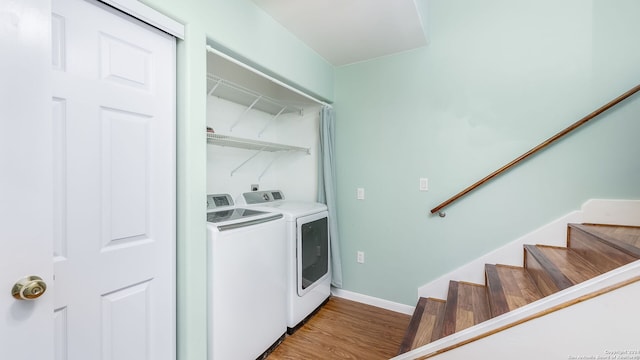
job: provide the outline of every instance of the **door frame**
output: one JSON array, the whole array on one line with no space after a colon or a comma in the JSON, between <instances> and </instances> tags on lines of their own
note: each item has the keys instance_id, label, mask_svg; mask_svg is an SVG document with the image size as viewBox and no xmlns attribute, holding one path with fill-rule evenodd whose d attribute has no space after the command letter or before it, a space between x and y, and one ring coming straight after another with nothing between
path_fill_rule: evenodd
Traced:
<instances>
[{"instance_id":1,"label":"door frame","mask_svg":"<svg viewBox=\"0 0 640 360\"><path fill-rule=\"evenodd\" d=\"M51 358L53 353L53 292L45 291L37 300L31 301L13 299L11 292L14 283L25 276L40 276L49 286L53 281L53 239L53 208L51 116L50 104L51 98L51 50L50 27L51 9L49 0L0 0L0 14L2 23L0 27L0 46L11 50L4 54L0 68L4 88L0 92L0 108L2 112L0 123L0 202L0 314L2 318L0 328L0 353L5 357L17 359L36 358Z\"/></svg>"},{"instance_id":2,"label":"door frame","mask_svg":"<svg viewBox=\"0 0 640 360\"><path fill-rule=\"evenodd\" d=\"M141 21L148 24L177 38L177 39L184 40L184 25L181 23L142 3L136 0L97 0Z\"/></svg>"}]
</instances>

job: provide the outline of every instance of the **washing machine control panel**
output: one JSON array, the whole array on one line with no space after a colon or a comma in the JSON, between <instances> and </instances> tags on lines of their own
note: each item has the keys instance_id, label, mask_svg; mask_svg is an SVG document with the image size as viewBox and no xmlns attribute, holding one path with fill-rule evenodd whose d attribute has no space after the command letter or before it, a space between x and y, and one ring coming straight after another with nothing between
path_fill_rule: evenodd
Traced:
<instances>
[{"instance_id":1,"label":"washing machine control panel","mask_svg":"<svg viewBox=\"0 0 640 360\"><path fill-rule=\"evenodd\" d=\"M228 194L207 194L207 210L214 210L222 208L229 207L233 206L234 204L232 197Z\"/></svg>"},{"instance_id":2,"label":"washing machine control panel","mask_svg":"<svg viewBox=\"0 0 640 360\"><path fill-rule=\"evenodd\" d=\"M244 193L242 196L246 204L256 204L267 203L280 200L284 200L285 197L282 191L276 190L271 190L267 191L256 191Z\"/></svg>"}]
</instances>

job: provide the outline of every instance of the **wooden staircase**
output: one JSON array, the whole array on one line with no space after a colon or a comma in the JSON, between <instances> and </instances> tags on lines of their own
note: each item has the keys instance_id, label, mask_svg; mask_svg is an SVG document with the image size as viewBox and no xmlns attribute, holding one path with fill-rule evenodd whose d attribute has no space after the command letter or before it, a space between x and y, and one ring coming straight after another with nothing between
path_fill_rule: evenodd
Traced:
<instances>
[{"instance_id":1,"label":"wooden staircase","mask_svg":"<svg viewBox=\"0 0 640 360\"><path fill-rule=\"evenodd\" d=\"M446 300L420 297L398 353L401 354L526 305L547 296L636 260L640 259L640 227L592 224L568 224L567 247L557 247L541 245L524 245L524 267L485 264L485 285L458 281L450 281Z\"/></svg>"}]
</instances>

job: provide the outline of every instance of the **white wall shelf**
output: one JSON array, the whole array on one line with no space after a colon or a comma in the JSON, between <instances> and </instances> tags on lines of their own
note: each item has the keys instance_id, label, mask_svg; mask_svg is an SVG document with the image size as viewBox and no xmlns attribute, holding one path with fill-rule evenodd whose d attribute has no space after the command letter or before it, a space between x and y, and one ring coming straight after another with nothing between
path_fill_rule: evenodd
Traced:
<instances>
[{"instance_id":1,"label":"white wall shelf","mask_svg":"<svg viewBox=\"0 0 640 360\"><path fill-rule=\"evenodd\" d=\"M253 109L258 110L276 116L283 114L287 114L291 113L301 115L303 114L303 109L299 107L290 104L286 104L282 102L260 93L216 76L209 74L207 76L207 94L210 96L215 96L247 107L247 111Z\"/></svg>"},{"instance_id":2,"label":"white wall shelf","mask_svg":"<svg viewBox=\"0 0 640 360\"><path fill-rule=\"evenodd\" d=\"M232 147L256 151L254 154L231 171L231 176L243 166L262 152L302 152L308 155L310 154L310 148L300 147L276 143L236 137L207 132L207 143L213 145ZM277 158L276 156L263 171L258 178L259 180L265 174Z\"/></svg>"},{"instance_id":3,"label":"white wall shelf","mask_svg":"<svg viewBox=\"0 0 640 360\"><path fill-rule=\"evenodd\" d=\"M207 141L209 144L223 146L233 147L251 150L255 150L271 152L289 151L298 152L303 152L310 155L310 148L294 146L270 142L256 140L212 133L207 133Z\"/></svg>"}]
</instances>

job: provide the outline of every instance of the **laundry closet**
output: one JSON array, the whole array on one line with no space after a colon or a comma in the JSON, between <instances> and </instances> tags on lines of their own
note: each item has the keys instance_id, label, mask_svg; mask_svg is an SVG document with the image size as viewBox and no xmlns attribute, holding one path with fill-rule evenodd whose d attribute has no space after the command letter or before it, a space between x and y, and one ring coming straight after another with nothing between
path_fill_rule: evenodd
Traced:
<instances>
[{"instance_id":1,"label":"laundry closet","mask_svg":"<svg viewBox=\"0 0 640 360\"><path fill-rule=\"evenodd\" d=\"M208 47L207 56L207 194L228 193L235 199L243 193L254 190L256 186L261 190L279 189L290 199L301 201L316 201L317 191L318 136L320 104L292 88Z\"/></svg>"},{"instance_id":2,"label":"laundry closet","mask_svg":"<svg viewBox=\"0 0 640 360\"><path fill-rule=\"evenodd\" d=\"M330 296L329 214L327 206L317 202L319 129L320 103L279 81L262 74L213 49L207 49L207 240L209 360L234 358L241 359L261 358L304 323ZM260 298L260 306L253 306L257 293Z\"/></svg>"}]
</instances>

